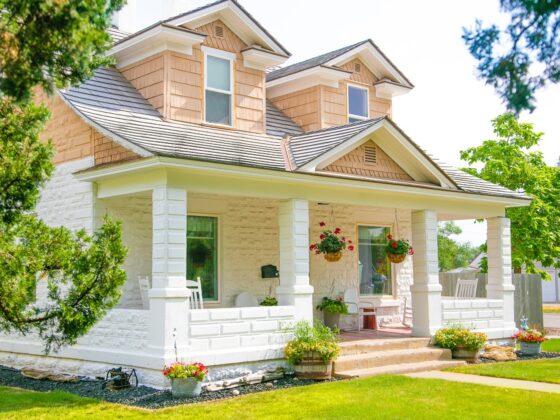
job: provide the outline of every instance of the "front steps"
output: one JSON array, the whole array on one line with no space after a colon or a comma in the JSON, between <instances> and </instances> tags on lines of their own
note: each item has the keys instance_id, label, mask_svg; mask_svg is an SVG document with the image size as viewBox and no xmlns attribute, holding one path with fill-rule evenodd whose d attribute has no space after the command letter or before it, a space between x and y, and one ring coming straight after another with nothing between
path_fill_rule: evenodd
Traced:
<instances>
[{"instance_id":1,"label":"front steps","mask_svg":"<svg viewBox=\"0 0 560 420\"><path fill-rule=\"evenodd\" d=\"M334 363L334 374L339 377L347 378L358 377L365 377L383 374L397 374L431 370L438 370L443 368L464 365L466 362L452 360L450 350L433 347L429 346L430 338L392 338L388 339L356 340L340 343L341 354Z\"/></svg>"}]
</instances>

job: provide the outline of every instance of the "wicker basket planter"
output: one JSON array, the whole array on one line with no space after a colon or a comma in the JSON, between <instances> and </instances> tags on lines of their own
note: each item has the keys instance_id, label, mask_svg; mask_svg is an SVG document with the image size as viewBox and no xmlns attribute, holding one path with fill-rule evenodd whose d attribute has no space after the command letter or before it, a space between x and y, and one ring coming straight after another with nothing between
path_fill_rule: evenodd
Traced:
<instances>
[{"instance_id":1,"label":"wicker basket planter","mask_svg":"<svg viewBox=\"0 0 560 420\"><path fill-rule=\"evenodd\" d=\"M307 352L302 361L295 366L295 374L298 378L307 379L330 379L332 375L332 363L330 360L326 365L323 361L318 353L312 352Z\"/></svg>"},{"instance_id":2,"label":"wicker basket planter","mask_svg":"<svg viewBox=\"0 0 560 420\"><path fill-rule=\"evenodd\" d=\"M391 262L396 264L401 263L405 260L406 256L406 254L394 254L388 253L387 256L388 258Z\"/></svg>"},{"instance_id":3,"label":"wicker basket planter","mask_svg":"<svg viewBox=\"0 0 560 420\"><path fill-rule=\"evenodd\" d=\"M339 261L342 257L342 251L337 251L339 252L331 253L327 253L323 254L325 259L330 262L335 262Z\"/></svg>"}]
</instances>

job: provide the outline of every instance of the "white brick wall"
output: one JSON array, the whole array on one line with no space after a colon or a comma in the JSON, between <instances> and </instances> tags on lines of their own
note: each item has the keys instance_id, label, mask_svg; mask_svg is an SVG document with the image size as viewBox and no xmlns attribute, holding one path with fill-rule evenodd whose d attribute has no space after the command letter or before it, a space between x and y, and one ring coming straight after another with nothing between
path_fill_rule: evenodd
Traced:
<instances>
[{"instance_id":1,"label":"white brick wall","mask_svg":"<svg viewBox=\"0 0 560 420\"><path fill-rule=\"evenodd\" d=\"M495 299L456 299L442 298L442 309L443 325L450 325L459 324L469 328L482 330L490 328L504 328L503 311L503 300Z\"/></svg>"}]
</instances>

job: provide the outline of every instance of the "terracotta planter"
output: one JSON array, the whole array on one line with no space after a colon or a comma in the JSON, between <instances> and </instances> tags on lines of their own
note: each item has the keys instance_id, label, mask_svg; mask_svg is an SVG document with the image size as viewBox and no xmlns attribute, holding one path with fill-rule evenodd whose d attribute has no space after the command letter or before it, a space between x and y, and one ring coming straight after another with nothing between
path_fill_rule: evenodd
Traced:
<instances>
[{"instance_id":1,"label":"terracotta planter","mask_svg":"<svg viewBox=\"0 0 560 420\"><path fill-rule=\"evenodd\" d=\"M330 379L332 376L332 361L329 361L326 365L317 353L311 352L309 353L305 353L303 360L295 366L295 373L296 377L304 379Z\"/></svg>"},{"instance_id":2,"label":"terracotta planter","mask_svg":"<svg viewBox=\"0 0 560 420\"><path fill-rule=\"evenodd\" d=\"M541 352L541 342L520 342L520 351L524 354L533 355L540 354Z\"/></svg>"},{"instance_id":3,"label":"terracotta planter","mask_svg":"<svg viewBox=\"0 0 560 420\"><path fill-rule=\"evenodd\" d=\"M327 253L323 254L325 259L330 262L335 262L339 261L342 257L342 251L337 251L339 252L331 253Z\"/></svg>"},{"instance_id":4,"label":"terracotta planter","mask_svg":"<svg viewBox=\"0 0 560 420\"><path fill-rule=\"evenodd\" d=\"M470 350L464 347L457 347L456 349L452 350L452 355L454 359L457 359L470 360L474 361L479 359L480 351L481 350Z\"/></svg>"},{"instance_id":5,"label":"terracotta planter","mask_svg":"<svg viewBox=\"0 0 560 420\"><path fill-rule=\"evenodd\" d=\"M388 259L393 263L398 264L398 263L402 263L405 259L406 258L406 254L387 254Z\"/></svg>"},{"instance_id":6,"label":"terracotta planter","mask_svg":"<svg viewBox=\"0 0 560 420\"><path fill-rule=\"evenodd\" d=\"M187 378L175 378L171 379L171 388L172 396L176 398L195 397L200 396L202 389L202 382L192 377Z\"/></svg>"},{"instance_id":7,"label":"terracotta planter","mask_svg":"<svg viewBox=\"0 0 560 420\"><path fill-rule=\"evenodd\" d=\"M340 316L341 315L337 313L333 313L325 311L324 310L323 315L324 324L329 327L329 328L334 329L339 327Z\"/></svg>"}]
</instances>

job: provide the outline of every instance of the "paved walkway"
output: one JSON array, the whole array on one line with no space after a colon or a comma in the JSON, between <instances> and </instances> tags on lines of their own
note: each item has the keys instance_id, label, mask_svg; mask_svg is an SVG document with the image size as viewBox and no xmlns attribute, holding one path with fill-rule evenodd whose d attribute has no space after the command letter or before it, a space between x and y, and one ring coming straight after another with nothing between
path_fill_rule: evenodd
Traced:
<instances>
[{"instance_id":1,"label":"paved walkway","mask_svg":"<svg viewBox=\"0 0 560 420\"><path fill-rule=\"evenodd\" d=\"M424 372L420 372L407 374L406 376L417 378L438 379L484 385L527 390L554 393L560 393L560 385L556 384L519 380L485 376L439 371L426 371Z\"/></svg>"}]
</instances>

